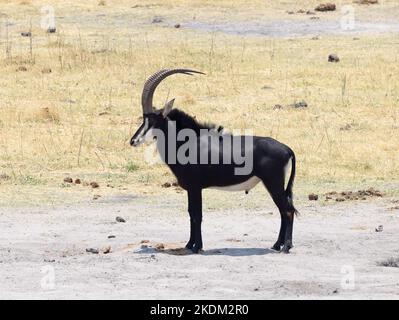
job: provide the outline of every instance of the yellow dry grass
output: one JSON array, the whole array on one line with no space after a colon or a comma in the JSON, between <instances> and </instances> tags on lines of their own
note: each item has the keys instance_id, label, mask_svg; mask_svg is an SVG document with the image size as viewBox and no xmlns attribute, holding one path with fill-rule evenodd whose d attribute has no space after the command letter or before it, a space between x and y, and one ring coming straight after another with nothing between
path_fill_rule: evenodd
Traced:
<instances>
[{"instance_id":1,"label":"yellow dry grass","mask_svg":"<svg viewBox=\"0 0 399 320\"><path fill-rule=\"evenodd\" d=\"M201 120L219 123L229 129L252 128L257 135L271 136L289 145L295 150L298 160L297 191L302 192L367 185L380 186L387 189L398 181L399 124L398 120L399 86L398 41L395 35L362 35L358 41L351 36L323 36L318 41L307 38L277 39L251 36L243 37L218 33L197 32L183 28L175 29L142 22L151 20L154 15L163 14L179 22L189 15L230 18L239 13L237 19L264 10L266 16L275 17L291 8L312 8L321 1L305 1L299 6L289 1L253 1L248 9L246 1L156 1L152 2L118 1L89 1L82 4L78 2L54 1L57 19L57 34L47 34L39 27L40 9L44 1L0 1L1 19L18 23L16 27L1 30L0 66L0 186L3 206L14 202L44 198L78 199L91 193L88 189L72 187L62 182L66 175L99 182L101 187L110 184L108 192L158 192L162 182L174 180L163 165L149 166L143 160L143 148L132 149L127 142L140 123L141 109L139 102L143 83L151 73L166 67L189 67L203 71L208 75L194 77L176 76L167 80L158 90L155 100L159 106L169 96L176 96L176 105ZM135 9L138 21L134 26L116 23L113 28L105 28L95 21L97 16L122 15ZM327 55L332 52L340 54L341 63L327 63ZM295 109L288 105L303 100L309 104L307 109ZM21 37L19 32L32 29L33 39ZM395 3L387 0L384 5L388 9ZM274 109L275 104L283 105L281 109ZM79 16L81 20L73 22L74 16Z\"/></svg>"}]
</instances>

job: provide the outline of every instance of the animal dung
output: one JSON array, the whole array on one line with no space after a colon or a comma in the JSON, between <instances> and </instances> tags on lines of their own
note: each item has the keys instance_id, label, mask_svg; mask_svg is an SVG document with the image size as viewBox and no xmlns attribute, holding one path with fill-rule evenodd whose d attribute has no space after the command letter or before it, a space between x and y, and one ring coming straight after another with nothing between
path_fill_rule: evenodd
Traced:
<instances>
[{"instance_id":1,"label":"animal dung","mask_svg":"<svg viewBox=\"0 0 399 320\"><path fill-rule=\"evenodd\" d=\"M328 57L328 62L338 62L340 61L339 57L335 54L330 54Z\"/></svg>"},{"instance_id":2,"label":"animal dung","mask_svg":"<svg viewBox=\"0 0 399 320\"><path fill-rule=\"evenodd\" d=\"M325 12L326 11L335 11L336 9L336 5L333 3L326 3L318 5L315 9L315 11Z\"/></svg>"},{"instance_id":3,"label":"animal dung","mask_svg":"<svg viewBox=\"0 0 399 320\"><path fill-rule=\"evenodd\" d=\"M316 194L312 193L308 195L308 199L311 201L317 201L318 199L318 195Z\"/></svg>"},{"instance_id":4,"label":"animal dung","mask_svg":"<svg viewBox=\"0 0 399 320\"><path fill-rule=\"evenodd\" d=\"M93 188L99 188L99 184L98 183L93 181L94 182L90 182L90 186Z\"/></svg>"},{"instance_id":5,"label":"animal dung","mask_svg":"<svg viewBox=\"0 0 399 320\"><path fill-rule=\"evenodd\" d=\"M81 180L78 178L76 179L75 179L74 183L77 184L81 184Z\"/></svg>"},{"instance_id":6,"label":"animal dung","mask_svg":"<svg viewBox=\"0 0 399 320\"><path fill-rule=\"evenodd\" d=\"M176 28L180 28L181 27L180 23L178 23L173 26Z\"/></svg>"},{"instance_id":7,"label":"animal dung","mask_svg":"<svg viewBox=\"0 0 399 320\"><path fill-rule=\"evenodd\" d=\"M21 32L21 36L26 37L31 37L32 36L31 32Z\"/></svg>"},{"instance_id":8,"label":"animal dung","mask_svg":"<svg viewBox=\"0 0 399 320\"><path fill-rule=\"evenodd\" d=\"M108 245L104 247L103 247L101 251L102 251L103 254L107 254L111 252L111 247L112 246Z\"/></svg>"},{"instance_id":9,"label":"animal dung","mask_svg":"<svg viewBox=\"0 0 399 320\"><path fill-rule=\"evenodd\" d=\"M73 179L70 177L65 177L63 181L67 183L73 183Z\"/></svg>"},{"instance_id":10,"label":"animal dung","mask_svg":"<svg viewBox=\"0 0 399 320\"><path fill-rule=\"evenodd\" d=\"M116 219L117 222L121 223L125 223L127 221L125 219L119 216L117 216Z\"/></svg>"},{"instance_id":11,"label":"animal dung","mask_svg":"<svg viewBox=\"0 0 399 320\"><path fill-rule=\"evenodd\" d=\"M112 239L117 237L114 235L110 235L106 238L111 239Z\"/></svg>"}]
</instances>

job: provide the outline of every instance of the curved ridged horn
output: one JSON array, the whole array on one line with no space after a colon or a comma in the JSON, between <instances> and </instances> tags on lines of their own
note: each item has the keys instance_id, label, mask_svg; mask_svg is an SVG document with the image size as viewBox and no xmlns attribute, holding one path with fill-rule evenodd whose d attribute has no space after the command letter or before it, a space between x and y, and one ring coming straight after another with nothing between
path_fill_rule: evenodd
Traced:
<instances>
[{"instance_id":1,"label":"curved ridged horn","mask_svg":"<svg viewBox=\"0 0 399 320\"><path fill-rule=\"evenodd\" d=\"M142 94L142 101L143 113L145 114L153 112L153 104L152 106L154 92L156 88L161 82L165 78L173 74L179 73L188 75L192 75L194 73L201 74L205 74L198 71L187 69L164 69L159 71L154 74L145 82Z\"/></svg>"}]
</instances>

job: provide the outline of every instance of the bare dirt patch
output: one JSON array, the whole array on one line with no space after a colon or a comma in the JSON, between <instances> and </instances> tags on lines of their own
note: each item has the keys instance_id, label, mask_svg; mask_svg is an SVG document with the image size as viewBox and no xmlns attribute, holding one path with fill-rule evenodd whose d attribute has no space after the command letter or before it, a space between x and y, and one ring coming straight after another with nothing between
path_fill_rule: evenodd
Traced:
<instances>
[{"instance_id":1,"label":"bare dirt patch","mask_svg":"<svg viewBox=\"0 0 399 320\"><path fill-rule=\"evenodd\" d=\"M366 200L370 198L378 197L382 197L383 193L382 192L371 187L372 188L364 189L366 190L350 191L337 192L335 191L329 192L325 194L325 198L327 201L330 200L334 200L338 202L347 201L362 200Z\"/></svg>"},{"instance_id":2,"label":"bare dirt patch","mask_svg":"<svg viewBox=\"0 0 399 320\"><path fill-rule=\"evenodd\" d=\"M397 297L399 293L398 269L381 266L379 262L398 256L397 237L399 230L399 216L395 212L387 210L384 202L335 203L326 207L313 202L307 206L301 206L301 216L296 219L294 230L294 247L289 255L276 252L270 249L277 237L280 218L274 207L268 206L263 210L234 209L215 211L205 210L203 223L204 251L196 255L183 248L188 237L189 221L188 215L179 203L165 205L165 198L136 198L118 202L112 201L53 208L49 207L10 209L0 208L0 275L3 279L0 284L0 298L73 298L126 298L133 299L162 298L184 299L191 298L241 299L316 298L357 298L368 299ZM49 267L54 269L54 289L41 288L42 271ZM354 287L350 289L340 286L346 270L353 270L355 277ZM126 217L126 223L116 223L115 218L116 214ZM377 225L384 225L384 232L374 232ZM272 210L275 214L264 214Z\"/></svg>"}]
</instances>

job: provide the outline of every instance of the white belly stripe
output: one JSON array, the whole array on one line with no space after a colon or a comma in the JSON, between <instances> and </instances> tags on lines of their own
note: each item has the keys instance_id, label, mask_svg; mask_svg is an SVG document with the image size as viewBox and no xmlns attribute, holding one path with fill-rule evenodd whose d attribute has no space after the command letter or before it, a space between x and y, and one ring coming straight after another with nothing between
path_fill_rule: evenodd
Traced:
<instances>
[{"instance_id":1,"label":"white belly stripe","mask_svg":"<svg viewBox=\"0 0 399 320\"><path fill-rule=\"evenodd\" d=\"M255 187L261 180L258 177L254 176L249 179L248 180L238 184L226 186L215 186L209 187L212 189L222 190L227 191L248 191Z\"/></svg>"}]
</instances>

